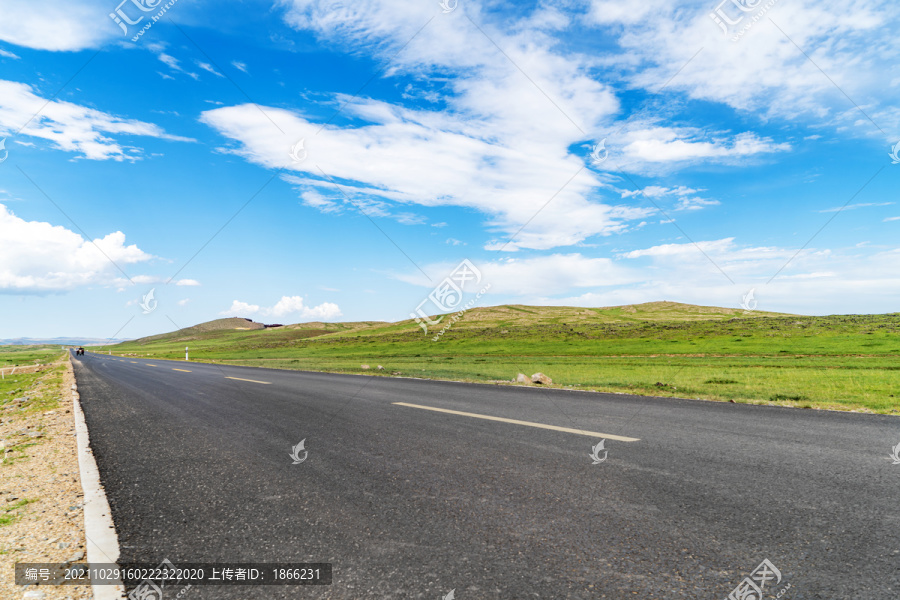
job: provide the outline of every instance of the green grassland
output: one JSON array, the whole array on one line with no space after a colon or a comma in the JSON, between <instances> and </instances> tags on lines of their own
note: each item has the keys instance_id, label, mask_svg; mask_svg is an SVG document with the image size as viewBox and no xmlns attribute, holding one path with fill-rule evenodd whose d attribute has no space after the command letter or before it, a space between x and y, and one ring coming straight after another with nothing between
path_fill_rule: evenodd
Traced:
<instances>
[{"instance_id":1,"label":"green grassland","mask_svg":"<svg viewBox=\"0 0 900 600\"><path fill-rule=\"evenodd\" d=\"M60 359L64 354L59 345L0 345L0 368L10 367L16 365L26 365L45 364L53 362Z\"/></svg>"},{"instance_id":2,"label":"green grassland","mask_svg":"<svg viewBox=\"0 0 900 600\"><path fill-rule=\"evenodd\" d=\"M172 333L107 347L112 353L183 360L185 346L189 346L191 360L278 368L407 376L485 382L510 382L519 373L543 372L553 378L554 385L588 390L900 414L900 314L810 317L658 302L639 305L607 308L504 306L472 309L435 341L436 333L450 321L449 316L427 334L414 322L309 323L257 330L245 320L225 319Z\"/></svg>"}]
</instances>

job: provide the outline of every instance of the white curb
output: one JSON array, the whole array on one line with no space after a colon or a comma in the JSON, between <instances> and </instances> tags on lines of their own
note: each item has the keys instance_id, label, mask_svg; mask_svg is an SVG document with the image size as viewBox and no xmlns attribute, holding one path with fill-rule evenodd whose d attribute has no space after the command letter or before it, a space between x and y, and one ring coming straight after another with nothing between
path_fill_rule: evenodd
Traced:
<instances>
[{"instance_id":1,"label":"white curb","mask_svg":"<svg viewBox=\"0 0 900 600\"><path fill-rule=\"evenodd\" d=\"M89 565L108 563L115 563L119 560L120 549L108 501L100 481L99 472L89 444L88 430L80 403L76 385L72 384L73 408L81 483L84 493L84 515L86 546L86 558ZM121 600L125 598L125 589L121 581L116 585L92 585L94 600Z\"/></svg>"}]
</instances>

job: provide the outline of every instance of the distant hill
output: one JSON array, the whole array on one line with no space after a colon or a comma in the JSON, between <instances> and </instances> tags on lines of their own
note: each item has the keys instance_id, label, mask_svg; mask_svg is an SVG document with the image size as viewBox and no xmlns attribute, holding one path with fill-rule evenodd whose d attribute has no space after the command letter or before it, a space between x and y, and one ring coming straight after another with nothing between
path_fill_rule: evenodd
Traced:
<instances>
[{"instance_id":1,"label":"distant hill","mask_svg":"<svg viewBox=\"0 0 900 600\"><path fill-rule=\"evenodd\" d=\"M757 311L748 312L738 309L702 306L665 301L639 304L596 308L582 307L510 305L471 308L453 327L457 329L482 328L486 326L523 327L539 325L619 323L640 322L724 320L738 317L743 318L793 316L788 314ZM412 318L396 322L370 321L330 323L314 322L269 326L244 318L233 317L215 320L172 332L138 339L130 342L139 345L163 342L206 340L247 331L258 331L268 329L267 333L284 340L325 336L341 338L348 336L377 335L419 331L419 326Z\"/></svg>"},{"instance_id":2,"label":"distant hill","mask_svg":"<svg viewBox=\"0 0 900 600\"><path fill-rule=\"evenodd\" d=\"M741 309L694 305L667 301L656 301L647 303L595 308L586 307L506 305L478 308L473 308L466 312L465 321L473 325L483 325L487 322L496 322L500 321L519 324L526 322L564 322L571 323L580 322L651 321L681 321L723 319L735 317L757 317L790 316L783 313L758 311L746 312Z\"/></svg>"},{"instance_id":3,"label":"distant hill","mask_svg":"<svg viewBox=\"0 0 900 600\"><path fill-rule=\"evenodd\" d=\"M49 345L72 346L95 346L120 343L129 340L123 339L107 339L95 338L73 337L58 337L56 338L30 338L0 339L0 345Z\"/></svg>"},{"instance_id":4,"label":"distant hill","mask_svg":"<svg viewBox=\"0 0 900 600\"><path fill-rule=\"evenodd\" d=\"M214 334L218 332L233 331L252 331L265 329L266 325L258 323L246 318L233 317L214 320L178 330L173 332L140 338L133 342L138 343L172 341L183 339L188 340L209 337L205 334Z\"/></svg>"}]
</instances>

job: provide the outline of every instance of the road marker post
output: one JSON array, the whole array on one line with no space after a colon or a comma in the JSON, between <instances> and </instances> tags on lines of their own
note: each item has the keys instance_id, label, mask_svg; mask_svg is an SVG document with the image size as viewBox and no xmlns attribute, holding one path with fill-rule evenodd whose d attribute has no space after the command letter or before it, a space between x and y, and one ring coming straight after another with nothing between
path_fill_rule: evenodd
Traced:
<instances>
[{"instance_id":1,"label":"road marker post","mask_svg":"<svg viewBox=\"0 0 900 600\"><path fill-rule=\"evenodd\" d=\"M186 345L185 350L185 361L188 361L189 359L188 348Z\"/></svg>"}]
</instances>

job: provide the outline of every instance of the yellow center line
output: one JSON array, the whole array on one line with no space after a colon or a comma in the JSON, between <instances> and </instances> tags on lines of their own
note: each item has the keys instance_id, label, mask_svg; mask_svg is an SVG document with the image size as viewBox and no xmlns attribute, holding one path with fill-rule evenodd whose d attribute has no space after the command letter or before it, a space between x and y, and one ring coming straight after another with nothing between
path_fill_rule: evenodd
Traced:
<instances>
[{"instance_id":1,"label":"yellow center line","mask_svg":"<svg viewBox=\"0 0 900 600\"><path fill-rule=\"evenodd\" d=\"M128 361L131 362L133 364L140 364L136 361Z\"/></svg>"},{"instance_id":2,"label":"yellow center line","mask_svg":"<svg viewBox=\"0 0 900 600\"><path fill-rule=\"evenodd\" d=\"M146 364L146 366L152 367L156 367L156 365L150 364Z\"/></svg>"},{"instance_id":3,"label":"yellow center line","mask_svg":"<svg viewBox=\"0 0 900 600\"><path fill-rule=\"evenodd\" d=\"M189 373L193 371L181 369L175 368L171 369L173 370L183 372L187 372Z\"/></svg>"},{"instance_id":4,"label":"yellow center line","mask_svg":"<svg viewBox=\"0 0 900 600\"><path fill-rule=\"evenodd\" d=\"M524 421L473 413L452 410L433 407L400 402L391 403L397 405L428 410L463 416L471 417L514 424L570 433L625 442L633 442L640 441L640 439L610 434L556 426L533 422Z\"/></svg>"},{"instance_id":5,"label":"yellow center line","mask_svg":"<svg viewBox=\"0 0 900 600\"><path fill-rule=\"evenodd\" d=\"M261 384L271 384L271 382L260 381L248 379L239 378L235 377L230 377L226 376L226 378L230 379L243 381L256 383Z\"/></svg>"}]
</instances>

